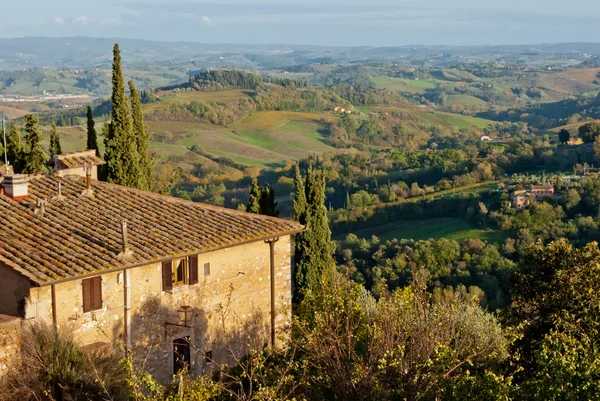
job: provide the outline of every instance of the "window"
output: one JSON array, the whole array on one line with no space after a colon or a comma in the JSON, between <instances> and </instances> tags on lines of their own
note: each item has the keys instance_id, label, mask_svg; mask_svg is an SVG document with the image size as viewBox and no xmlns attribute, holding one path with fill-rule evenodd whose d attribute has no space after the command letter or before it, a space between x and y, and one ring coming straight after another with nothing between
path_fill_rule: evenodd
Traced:
<instances>
[{"instance_id":1,"label":"window","mask_svg":"<svg viewBox=\"0 0 600 401\"><path fill-rule=\"evenodd\" d=\"M207 363L211 363L213 362L212 351L208 351L206 352L205 353L205 362Z\"/></svg>"},{"instance_id":2,"label":"window","mask_svg":"<svg viewBox=\"0 0 600 401\"><path fill-rule=\"evenodd\" d=\"M83 300L83 313L88 312L96 310L102 309L102 280L101 276L91 278L82 280Z\"/></svg>"},{"instance_id":3,"label":"window","mask_svg":"<svg viewBox=\"0 0 600 401\"><path fill-rule=\"evenodd\" d=\"M173 278L173 286L184 285L182 284L187 284L188 280L187 273L188 272L187 265L187 258L173 260L172 266Z\"/></svg>"},{"instance_id":4,"label":"window","mask_svg":"<svg viewBox=\"0 0 600 401\"><path fill-rule=\"evenodd\" d=\"M173 374L177 374L179 372L184 369L189 370L191 363L190 341L190 337L188 336L182 338L178 338L173 341Z\"/></svg>"},{"instance_id":5,"label":"window","mask_svg":"<svg viewBox=\"0 0 600 401\"><path fill-rule=\"evenodd\" d=\"M210 263L205 263L204 266L204 274L205 276L210 275Z\"/></svg>"},{"instance_id":6,"label":"window","mask_svg":"<svg viewBox=\"0 0 600 401\"><path fill-rule=\"evenodd\" d=\"M163 291L170 291L175 286L188 285L193 285L198 283L198 255L194 255L187 258L182 258L171 260L166 260L162 262Z\"/></svg>"}]
</instances>

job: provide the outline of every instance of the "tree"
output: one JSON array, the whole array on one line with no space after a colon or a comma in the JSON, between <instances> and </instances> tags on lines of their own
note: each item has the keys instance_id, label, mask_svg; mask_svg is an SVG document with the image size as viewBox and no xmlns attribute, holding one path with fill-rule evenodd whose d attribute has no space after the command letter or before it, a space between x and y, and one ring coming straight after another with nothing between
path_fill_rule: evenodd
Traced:
<instances>
[{"instance_id":1,"label":"tree","mask_svg":"<svg viewBox=\"0 0 600 401\"><path fill-rule=\"evenodd\" d=\"M275 199L275 193L272 187L268 183L264 187L261 192L260 205L260 214L269 216L278 217L279 215L279 210L277 210L277 202Z\"/></svg>"},{"instance_id":2,"label":"tree","mask_svg":"<svg viewBox=\"0 0 600 401\"><path fill-rule=\"evenodd\" d=\"M24 146L22 140L20 131L17 127L14 121L11 126L11 129L7 137L7 155L10 165L12 165L15 173L20 173L24 166Z\"/></svg>"},{"instance_id":3,"label":"tree","mask_svg":"<svg viewBox=\"0 0 600 401\"><path fill-rule=\"evenodd\" d=\"M593 143L598 135L600 135L600 124L595 122L591 122L579 127L579 135L581 139L582 139L584 143Z\"/></svg>"},{"instance_id":4,"label":"tree","mask_svg":"<svg viewBox=\"0 0 600 401\"><path fill-rule=\"evenodd\" d=\"M294 209L299 222L306 225L307 231L297 234L295 242L295 259L296 263L295 284L296 291L295 298L297 303L309 292L320 292L322 274L335 268L333 254L335 246L331 239L331 234L325 201L325 179L323 171L315 171L310 166L303 186L297 169L296 174L296 193L298 197L294 202Z\"/></svg>"},{"instance_id":5,"label":"tree","mask_svg":"<svg viewBox=\"0 0 600 401\"><path fill-rule=\"evenodd\" d=\"M97 134L95 128L95 122L93 118L93 113L92 108L89 104L87 107L87 149L92 151L92 149L96 150L96 156L100 157L100 153L97 140Z\"/></svg>"},{"instance_id":6,"label":"tree","mask_svg":"<svg viewBox=\"0 0 600 401\"><path fill-rule=\"evenodd\" d=\"M152 172L153 168L151 159L148 150L148 146L149 138L143 115L141 102L139 94L134 85L134 83L131 79L128 83L131 94L131 105L133 124L133 131L136 141L136 146L139 157L139 164L140 174L138 188L143 189L150 189L152 186Z\"/></svg>"},{"instance_id":7,"label":"tree","mask_svg":"<svg viewBox=\"0 0 600 401\"><path fill-rule=\"evenodd\" d=\"M565 144L570 140L570 133L569 131L565 129L561 129L558 134L558 136L560 143Z\"/></svg>"},{"instance_id":8,"label":"tree","mask_svg":"<svg viewBox=\"0 0 600 401\"><path fill-rule=\"evenodd\" d=\"M46 165L48 160L48 156L41 146L41 135L39 131L38 119L35 115L29 114L25 116L25 130L26 134L25 138L24 165L22 172L25 174L38 174L47 172Z\"/></svg>"},{"instance_id":9,"label":"tree","mask_svg":"<svg viewBox=\"0 0 600 401\"><path fill-rule=\"evenodd\" d=\"M262 193L261 189L260 184L257 178L254 178L252 181L249 192L249 198L248 203L246 209L247 212L258 214L261 212L261 205L260 205Z\"/></svg>"},{"instance_id":10,"label":"tree","mask_svg":"<svg viewBox=\"0 0 600 401\"><path fill-rule=\"evenodd\" d=\"M55 155L63 154L62 153L60 141L59 134L58 136L56 125L52 124L50 136L50 140L49 151L51 160Z\"/></svg>"},{"instance_id":11,"label":"tree","mask_svg":"<svg viewBox=\"0 0 600 401\"><path fill-rule=\"evenodd\" d=\"M291 348L298 348L310 370L306 385L301 388L308 399L365 400L504 400L508 399L508 383L499 371L499 365L507 358L506 342L500 325L494 316L482 310L463 288L451 293L447 299L434 302L426 291L426 284L416 280L408 287L399 289L377 301L363 287L348 280L335 271L325 275L321 293L307 293L301 308L308 308L312 316L310 321L297 320ZM416 275L423 276L425 272L419 271Z\"/></svg>"},{"instance_id":12,"label":"tree","mask_svg":"<svg viewBox=\"0 0 600 401\"><path fill-rule=\"evenodd\" d=\"M516 343L517 351L524 369L516 376L519 392L516 399L580 400L600 400L600 366L597 362L600 358L600 293L598 285L600 281L600 251L597 243L593 242L580 249L574 248L565 238L545 246L538 244L528 251L513 276L511 317L517 323L524 323L523 338Z\"/></svg>"},{"instance_id":13,"label":"tree","mask_svg":"<svg viewBox=\"0 0 600 401\"><path fill-rule=\"evenodd\" d=\"M139 156L137 152L137 146L133 131L132 119L129 106L124 93L124 81L122 73L121 60L119 45L115 44L113 52L114 57L112 75L112 102L111 119L108 125L108 130L105 140L105 152L104 157L107 163L106 169L108 182L134 187L138 187L140 174L139 163Z\"/></svg>"}]
</instances>

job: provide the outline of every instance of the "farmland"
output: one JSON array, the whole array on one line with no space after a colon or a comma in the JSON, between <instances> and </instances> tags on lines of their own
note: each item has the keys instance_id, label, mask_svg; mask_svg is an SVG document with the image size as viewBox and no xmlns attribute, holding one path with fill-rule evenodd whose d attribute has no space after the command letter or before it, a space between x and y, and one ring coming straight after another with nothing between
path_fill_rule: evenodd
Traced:
<instances>
[{"instance_id":1,"label":"farmland","mask_svg":"<svg viewBox=\"0 0 600 401\"><path fill-rule=\"evenodd\" d=\"M432 79L428 80L408 80L385 77L373 77L372 80L378 88L382 88L386 89L412 93L417 93L422 92L426 89L433 89L437 87L436 81Z\"/></svg>"},{"instance_id":2,"label":"farmland","mask_svg":"<svg viewBox=\"0 0 600 401\"><path fill-rule=\"evenodd\" d=\"M409 239L420 240L445 238L460 242L470 238L475 238L494 243L501 243L506 238L506 234L497 230L476 228L470 225L466 220L459 218L436 218L427 220L409 221L384 225L375 229L354 232L357 236L362 237L369 238L373 235L377 236L381 241L386 241L396 239Z\"/></svg>"},{"instance_id":3,"label":"farmland","mask_svg":"<svg viewBox=\"0 0 600 401\"><path fill-rule=\"evenodd\" d=\"M188 148L195 145L216 156L229 158L239 163L251 166L265 167L285 164L285 160L302 158L312 153L321 153L334 149L324 143L322 119L333 119L337 117L312 113L303 113L266 111L257 112L228 128L212 127L202 123L170 122L150 121L148 125L151 133L155 136L169 130L175 140L170 144L168 152L175 152L180 155L185 154Z\"/></svg>"}]
</instances>

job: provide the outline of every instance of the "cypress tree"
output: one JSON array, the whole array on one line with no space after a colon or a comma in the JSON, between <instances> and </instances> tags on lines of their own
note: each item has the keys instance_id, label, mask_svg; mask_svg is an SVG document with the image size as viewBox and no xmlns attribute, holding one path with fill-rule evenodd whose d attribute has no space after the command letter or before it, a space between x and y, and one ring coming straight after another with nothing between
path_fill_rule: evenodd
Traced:
<instances>
[{"instance_id":1,"label":"cypress tree","mask_svg":"<svg viewBox=\"0 0 600 401\"><path fill-rule=\"evenodd\" d=\"M139 158L139 166L140 172L138 188L147 190L151 188L152 184L152 163L148 151L148 146L149 138L144 121L141 102L139 94L134 85L134 83L131 79L128 83L131 94L131 105L133 124L133 131L136 141L136 147Z\"/></svg>"},{"instance_id":2,"label":"cypress tree","mask_svg":"<svg viewBox=\"0 0 600 401\"><path fill-rule=\"evenodd\" d=\"M25 130L26 134L25 139L24 166L22 172L26 174L35 174L44 173L47 171L46 164L48 160L48 156L41 146L41 136L39 130L38 120L36 116L29 114L25 116Z\"/></svg>"},{"instance_id":3,"label":"cypress tree","mask_svg":"<svg viewBox=\"0 0 600 401\"><path fill-rule=\"evenodd\" d=\"M57 132L57 128L55 124L52 124L52 126L50 136L50 141L49 150L51 161L54 155L58 155L62 153L59 136Z\"/></svg>"},{"instance_id":4,"label":"cypress tree","mask_svg":"<svg viewBox=\"0 0 600 401\"><path fill-rule=\"evenodd\" d=\"M293 204L294 210L294 216L297 221L301 224L305 225L307 221L307 215L306 217L307 210L305 186L304 185L304 180L300 172L298 165L295 165L295 175L294 179L295 189L295 195Z\"/></svg>"},{"instance_id":5,"label":"cypress tree","mask_svg":"<svg viewBox=\"0 0 600 401\"><path fill-rule=\"evenodd\" d=\"M126 186L137 187L139 180L139 158L133 132L133 128L130 110L124 91L124 81L122 73L121 60L119 45L115 44L113 52L114 57L112 75L112 102L111 119L108 125L108 130L105 140L105 153L104 157L107 163L106 169L107 175L107 181Z\"/></svg>"},{"instance_id":6,"label":"cypress tree","mask_svg":"<svg viewBox=\"0 0 600 401\"><path fill-rule=\"evenodd\" d=\"M309 166L304 185L304 201L301 194L302 190L301 180L296 179L296 193L300 195L298 201L294 203L295 214L301 223L303 219L306 221L307 231L297 234L295 241L295 251L296 271L294 276L295 282L295 302L299 303L308 291L316 292L320 291L322 274L327 271L335 268L333 254L335 246L331 239L331 234L325 201L325 178L323 172L315 171ZM302 206L303 201L305 206Z\"/></svg>"},{"instance_id":7,"label":"cypress tree","mask_svg":"<svg viewBox=\"0 0 600 401\"><path fill-rule=\"evenodd\" d=\"M20 173L24 167L23 164L24 159L23 150L23 144L20 131L17 127L14 121L11 126L11 129L7 137L7 155L10 165L12 165L15 173Z\"/></svg>"},{"instance_id":8,"label":"cypress tree","mask_svg":"<svg viewBox=\"0 0 600 401\"><path fill-rule=\"evenodd\" d=\"M100 154L97 139L97 134L95 128L95 122L93 118L93 113L92 108L89 104L87 107L87 149L92 151L92 149L96 150L96 156L100 157Z\"/></svg>"},{"instance_id":9,"label":"cypress tree","mask_svg":"<svg viewBox=\"0 0 600 401\"><path fill-rule=\"evenodd\" d=\"M279 210L277 210L277 203L275 199L275 194L273 189L268 183L264 187L261 192L260 205L260 214L275 217L279 217Z\"/></svg>"},{"instance_id":10,"label":"cypress tree","mask_svg":"<svg viewBox=\"0 0 600 401\"><path fill-rule=\"evenodd\" d=\"M247 212L259 214L261 210L260 205L261 197L262 193L260 185L258 179L254 178L252 181L249 192L249 200L246 209Z\"/></svg>"}]
</instances>

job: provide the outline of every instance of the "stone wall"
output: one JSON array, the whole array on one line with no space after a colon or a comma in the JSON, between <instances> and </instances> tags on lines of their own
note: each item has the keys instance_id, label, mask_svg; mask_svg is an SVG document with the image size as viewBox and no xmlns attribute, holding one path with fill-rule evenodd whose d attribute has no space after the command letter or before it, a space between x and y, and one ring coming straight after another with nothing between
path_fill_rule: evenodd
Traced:
<instances>
[{"instance_id":1,"label":"stone wall","mask_svg":"<svg viewBox=\"0 0 600 401\"><path fill-rule=\"evenodd\" d=\"M124 342L125 300L125 274L129 274L131 307L130 311L131 343L133 354L138 363L161 380L168 380L173 371L173 339L190 337L192 372L198 374L214 365L205 359L206 352L211 352L215 363L231 362L232 355L239 356L248 351L247 346L260 347L270 341L270 245L262 241L198 255L199 284L174 287L171 291L162 291L162 265L159 263L130 269L126 272L115 272L102 275L103 309L86 313L82 312L82 279L55 284L57 326L71 328L82 345ZM291 321L291 241L288 235L275 243L276 328L281 329ZM51 287L33 287L25 305L26 317L52 321ZM179 324L177 309L184 305L191 306L194 311L190 327L181 327L165 323ZM204 275L205 263L210 263L210 274Z\"/></svg>"},{"instance_id":2,"label":"stone wall","mask_svg":"<svg viewBox=\"0 0 600 401\"><path fill-rule=\"evenodd\" d=\"M19 353L20 341L21 319L10 316L0 315L0 377L9 371L18 358Z\"/></svg>"}]
</instances>

